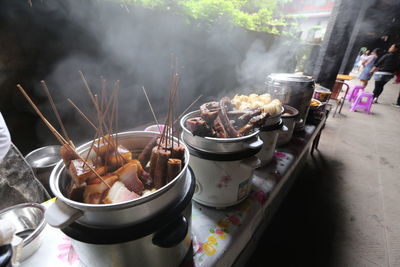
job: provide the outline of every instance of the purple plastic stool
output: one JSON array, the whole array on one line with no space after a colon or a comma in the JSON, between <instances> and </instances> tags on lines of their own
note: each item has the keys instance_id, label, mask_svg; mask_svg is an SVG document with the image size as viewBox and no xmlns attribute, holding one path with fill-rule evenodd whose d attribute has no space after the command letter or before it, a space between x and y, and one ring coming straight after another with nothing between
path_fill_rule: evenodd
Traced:
<instances>
[{"instance_id":1,"label":"purple plastic stool","mask_svg":"<svg viewBox=\"0 0 400 267\"><path fill-rule=\"evenodd\" d=\"M363 92L360 92L354 102L351 104L350 111L353 112L359 109L361 109L368 114L370 114L370 110L372 105L373 99L373 93L365 92L361 91ZM364 102L363 103L363 98L366 98L366 101Z\"/></svg>"},{"instance_id":2,"label":"purple plastic stool","mask_svg":"<svg viewBox=\"0 0 400 267\"><path fill-rule=\"evenodd\" d=\"M350 101L351 102L353 102L357 97L360 91L364 91L364 87L360 85L354 85L350 87L350 92L347 94L346 99Z\"/></svg>"}]
</instances>

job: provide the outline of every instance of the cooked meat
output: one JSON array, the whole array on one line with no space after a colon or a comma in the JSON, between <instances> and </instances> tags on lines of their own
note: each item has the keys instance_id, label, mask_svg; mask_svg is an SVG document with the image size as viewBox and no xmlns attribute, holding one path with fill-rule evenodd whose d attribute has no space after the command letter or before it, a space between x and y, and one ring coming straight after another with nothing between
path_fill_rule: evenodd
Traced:
<instances>
[{"instance_id":1,"label":"cooked meat","mask_svg":"<svg viewBox=\"0 0 400 267\"><path fill-rule=\"evenodd\" d=\"M179 145L179 147L176 143L175 145L171 151L171 158L173 158L181 160L182 162L184 161L185 149L183 145Z\"/></svg>"},{"instance_id":2,"label":"cooked meat","mask_svg":"<svg viewBox=\"0 0 400 267\"><path fill-rule=\"evenodd\" d=\"M107 135L95 141L93 148L97 154L99 156L103 156L107 153L109 153L113 152L116 146L115 140L111 136Z\"/></svg>"},{"instance_id":3,"label":"cooked meat","mask_svg":"<svg viewBox=\"0 0 400 267\"><path fill-rule=\"evenodd\" d=\"M83 193L83 199L84 203L91 204L100 204L104 194L108 187L99 177L92 179L88 180L88 182ZM119 176L115 175L104 176L102 177L105 182L110 186L112 186L117 180L118 182L118 177Z\"/></svg>"},{"instance_id":4,"label":"cooked meat","mask_svg":"<svg viewBox=\"0 0 400 267\"><path fill-rule=\"evenodd\" d=\"M170 158L168 161L167 166L167 179L166 183L168 183L174 179L181 171L182 163L183 162L179 159Z\"/></svg>"},{"instance_id":5,"label":"cooked meat","mask_svg":"<svg viewBox=\"0 0 400 267\"><path fill-rule=\"evenodd\" d=\"M95 178L96 176L89 167L89 166L95 170L99 175L104 175L107 171L107 167L105 166L97 166L96 168L91 160L87 160L85 165L84 161L83 161L79 159L75 159L70 162L69 168L69 172L73 180L74 180L75 184L79 185L83 183L88 179Z\"/></svg>"},{"instance_id":6,"label":"cooked meat","mask_svg":"<svg viewBox=\"0 0 400 267\"><path fill-rule=\"evenodd\" d=\"M138 175L139 168L137 162L128 162L113 173L118 176L120 181L125 185L128 190L133 191L138 194L142 194L144 187L141 181L139 180Z\"/></svg>"},{"instance_id":7,"label":"cooked meat","mask_svg":"<svg viewBox=\"0 0 400 267\"><path fill-rule=\"evenodd\" d=\"M108 154L106 158L106 163L107 165L112 167L113 168L118 168L120 167L127 162L132 159L132 153L127 149L121 145L119 145L118 148L118 153L117 153L114 151Z\"/></svg>"},{"instance_id":8,"label":"cooked meat","mask_svg":"<svg viewBox=\"0 0 400 267\"><path fill-rule=\"evenodd\" d=\"M165 185L165 181L167 176L167 166L168 160L171 156L171 152L167 150L159 149L158 152L157 164L155 169L154 172L153 180L155 188L158 189Z\"/></svg>"},{"instance_id":9,"label":"cooked meat","mask_svg":"<svg viewBox=\"0 0 400 267\"><path fill-rule=\"evenodd\" d=\"M207 136L212 136L213 134L212 128L206 123L206 121L199 117L194 117L196 118L191 118L186 121L186 127L191 131L193 135L198 136L204 137Z\"/></svg>"},{"instance_id":10,"label":"cooked meat","mask_svg":"<svg viewBox=\"0 0 400 267\"><path fill-rule=\"evenodd\" d=\"M236 131L230 122L230 121L227 114L228 108L232 106L232 105L229 98L227 97L223 97L220 102L220 108L218 116L220 118L222 125L224 128L227 134L227 137L232 138L241 136L240 135L240 133Z\"/></svg>"},{"instance_id":11,"label":"cooked meat","mask_svg":"<svg viewBox=\"0 0 400 267\"><path fill-rule=\"evenodd\" d=\"M122 182L116 181L111 187L105 195L102 202L106 204L111 204L123 202L135 199L140 197L139 195L134 192L129 191Z\"/></svg>"},{"instance_id":12,"label":"cooked meat","mask_svg":"<svg viewBox=\"0 0 400 267\"><path fill-rule=\"evenodd\" d=\"M60 155L63 160L65 165L67 166L69 165L71 160L78 159L78 157L76 153L67 145L62 145L60 149Z\"/></svg>"},{"instance_id":13,"label":"cooked meat","mask_svg":"<svg viewBox=\"0 0 400 267\"><path fill-rule=\"evenodd\" d=\"M203 120L207 122L207 124L212 125L214 121L218 115L220 107L218 102L209 102L200 106L200 114Z\"/></svg>"},{"instance_id":14,"label":"cooked meat","mask_svg":"<svg viewBox=\"0 0 400 267\"><path fill-rule=\"evenodd\" d=\"M153 147L156 146L158 137L154 137L151 141L147 143L147 144L141 153L139 154L138 159L140 162L142 166L146 166L150 159Z\"/></svg>"}]
</instances>

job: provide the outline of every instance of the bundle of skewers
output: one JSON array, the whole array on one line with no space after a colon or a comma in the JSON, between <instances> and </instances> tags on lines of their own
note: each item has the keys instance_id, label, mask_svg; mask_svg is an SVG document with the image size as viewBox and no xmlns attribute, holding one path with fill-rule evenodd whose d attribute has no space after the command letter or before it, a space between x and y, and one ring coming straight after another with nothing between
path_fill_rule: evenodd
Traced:
<instances>
[{"instance_id":1,"label":"bundle of skewers","mask_svg":"<svg viewBox=\"0 0 400 267\"><path fill-rule=\"evenodd\" d=\"M63 135L59 133L56 129L45 117L20 84L18 88L40 117L61 144L60 153L72 182L67 193L67 197L73 200L90 204L112 204L132 200L151 193L164 186L176 177L181 171L184 161L185 148L181 145L179 140L173 136L174 130L174 106L179 84L179 76L174 72L170 91L167 117L161 134L150 141L141 152L134 153L119 143L118 132L118 103L119 81L116 82L110 96L107 96L106 81L102 79L102 88L100 96L93 93L84 75L80 72L84 85L96 111L96 122L83 113L79 107L69 99L68 100L71 104L85 120L95 131L94 137L89 149L82 154L78 153L73 143L69 138L66 130L45 82L41 82L51 104L53 110L62 129Z\"/></svg>"}]
</instances>

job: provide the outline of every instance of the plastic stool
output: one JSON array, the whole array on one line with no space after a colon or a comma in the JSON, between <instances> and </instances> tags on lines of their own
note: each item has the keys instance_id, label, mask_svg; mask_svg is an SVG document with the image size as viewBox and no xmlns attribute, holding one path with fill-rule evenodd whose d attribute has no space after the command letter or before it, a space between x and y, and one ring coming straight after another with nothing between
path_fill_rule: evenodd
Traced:
<instances>
[{"instance_id":1,"label":"plastic stool","mask_svg":"<svg viewBox=\"0 0 400 267\"><path fill-rule=\"evenodd\" d=\"M351 104L350 111L353 112L359 109L361 109L368 114L370 114L370 110L372 105L373 99L373 93L365 92L361 91L358 95L354 102ZM367 98L365 102L363 102L363 98Z\"/></svg>"},{"instance_id":2,"label":"plastic stool","mask_svg":"<svg viewBox=\"0 0 400 267\"><path fill-rule=\"evenodd\" d=\"M353 102L357 97L360 91L364 91L364 87L360 85L355 85L350 87L350 93L347 94L346 99L350 101L351 102Z\"/></svg>"}]
</instances>

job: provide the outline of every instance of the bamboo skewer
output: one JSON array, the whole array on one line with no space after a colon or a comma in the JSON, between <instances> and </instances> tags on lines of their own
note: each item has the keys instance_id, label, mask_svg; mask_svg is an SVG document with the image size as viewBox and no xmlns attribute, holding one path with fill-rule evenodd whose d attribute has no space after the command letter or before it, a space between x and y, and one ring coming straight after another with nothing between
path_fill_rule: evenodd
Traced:
<instances>
[{"instance_id":1,"label":"bamboo skewer","mask_svg":"<svg viewBox=\"0 0 400 267\"><path fill-rule=\"evenodd\" d=\"M41 84L48 98L54 113L63 132L65 137L68 142L71 142L71 140L69 137L62 121L59 113L56 107L53 99L47 86L47 85L43 79L41 82Z\"/></svg>"},{"instance_id":2,"label":"bamboo skewer","mask_svg":"<svg viewBox=\"0 0 400 267\"><path fill-rule=\"evenodd\" d=\"M78 112L92 127L93 128L96 130L97 133L98 129L86 115L81 111L73 101L69 98L67 99L69 102Z\"/></svg>"},{"instance_id":3,"label":"bamboo skewer","mask_svg":"<svg viewBox=\"0 0 400 267\"><path fill-rule=\"evenodd\" d=\"M146 91L144 87L144 85L142 88L144 93L149 106L152 114L157 126L160 133L161 133L161 131L159 121L158 121L153 108L151 103L149 99Z\"/></svg>"},{"instance_id":4,"label":"bamboo skewer","mask_svg":"<svg viewBox=\"0 0 400 267\"><path fill-rule=\"evenodd\" d=\"M84 160L76 151L74 147L65 140L58 132L47 120L38 108L34 103L20 84L17 84L17 87L36 112L46 125L59 141L62 145L66 145L69 149L75 153L80 160L84 161ZM99 178L100 178L103 183L110 188L111 188L109 185L90 165L87 165L92 172Z\"/></svg>"}]
</instances>

